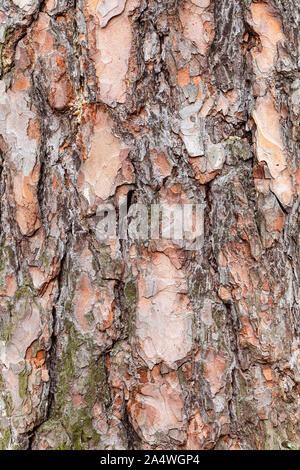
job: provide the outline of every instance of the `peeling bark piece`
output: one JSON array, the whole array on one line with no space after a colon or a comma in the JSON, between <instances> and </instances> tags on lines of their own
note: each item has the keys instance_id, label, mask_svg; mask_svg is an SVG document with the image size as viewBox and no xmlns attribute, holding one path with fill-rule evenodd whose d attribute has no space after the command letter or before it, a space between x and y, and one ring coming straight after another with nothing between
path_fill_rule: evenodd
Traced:
<instances>
[{"instance_id":1,"label":"peeling bark piece","mask_svg":"<svg viewBox=\"0 0 300 470\"><path fill-rule=\"evenodd\" d=\"M187 152L191 157L195 157L203 155L204 153L203 135L201 127L201 121L199 117L198 113L201 108L202 102L198 99L195 103L182 109L179 113L182 120L181 119L180 129L182 134L182 138L186 147Z\"/></svg>"},{"instance_id":2,"label":"peeling bark piece","mask_svg":"<svg viewBox=\"0 0 300 470\"><path fill-rule=\"evenodd\" d=\"M186 450L205 449L206 445L204 444L209 444L212 433L212 425L208 423L203 423L201 416L199 412L192 416L189 422L188 426L188 430L187 432L188 438L186 446Z\"/></svg>"},{"instance_id":3,"label":"peeling bark piece","mask_svg":"<svg viewBox=\"0 0 300 470\"><path fill-rule=\"evenodd\" d=\"M27 13L32 13L35 8L39 5L39 0L13 0L13 3L21 9L25 11Z\"/></svg>"},{"instance_id":4,"label":"peeling bark piece","mask_svg":"<svg viewBox=\"0 0 300 470\"><path fill-rule=\"evenodd\" d=\"M267 164L273 178L277 178L280 174L287 166L286 159L283 152L283 146L280 133L279 115L275 108L274 103L271 97L268 96L257 99L255 109L253 113L253 116L257 126L258 137L257 150L258 161L261 162L265 161Z\"/></svg>"},{"instance_id":5,"label":"peeling bark piece","mask_svg":"<svg viewBox=\"0 0 300 470\"><path fill-rule=\"evenodd\" d=\"M224 374L226 370L226 361L224 357L220 354L210 349L205 356L204 375L210 386L212 396L215 396L221 389L225 385L224 378Z\"/></svg>"},{"instance_id":6,"label":"peeling bark piece","mask_svg":"<svg viewBox=\"0 0 300 470\"><path fill-rule=\"evenodd\" d=\"M276 49L278 41L284 41L285 39L279 19L273 16L270 6L265 3L257 2L259 3L252 3L251 10L254 30L259 34L261 40L262 48L262 52L254 52L254 57L257 63L258 68L261 73L266 73L271 70L274 65L274 60L276 56L277 49Z\"/></svg>"},{"instance_id":7,"label":"peeling bark piece","mask_svg":"<svg viewBox=\"0 0 300 470\"><path fill-rule=\"evenodd\" d=\"M183 401L182 392L176 371L161 377L159 375L154 377L153 383L140 384L139 393L129 401L129 410L132 423L135 429L143 438L148 444L155 444L157 432L167 437L172 431L178 431L175 435L179 441L184 442L184 433L180 432L183 425Z\"/></svg>"},{"instance_id":8,"label":"peeling bark piece","mask_svg":"<svg viewBox=\"0 0 300 470\"><path fill-rule=\"evenodd\" d=\"M124 11L126 3L126 0L101 0L97 10L101 15L101 17L100 24L102 28L104 28L110 20L112 18L120 14Z\"/></svg>"},{"instance_id":9,"label":"peeling bark piece","mask_svg":"<svg viewBox=\"0 0 300 470\"><path fill-rule=\"evenodd\" d=\"M129 20L129 12L139 5L139 0L131 0L127 2L125 12L104 28L93 26L93 31L95 27L95 32L90 32L95 35L96 45L96 49L90 51L90 54L95 64L100 96L101 100L106 104L111 105L115 102L125 103L126 87L125 79L128 69L132 39L131 24ZM95 14L92 8L92 13Z\"/></svg>"},{"instance_id":10,"label":"peeling bark piece","mask_svg":"<svg viewBox=\"0 0 300 470\"><path fill-rule=\"evenodd\" d=\"M24 176L28 176L33 169L36 161L36 154L38 147L38 141L29 137L27 132L30 120L35 118L35 114L30 109L28 103L28 95L20 93L15 94L10 91L6 92L4 81L0 81L0 108L1 112L0 125L0 131L5 141L9 147L11 162L18 171L22 170Z\"/></svg>"},{"instance_id":11,"label":"peeling bark piece","mask_svg":"<svg viewBox=\"0 0 300 470\"><path fill-rule=\"evenodd\" d=\"M35 130L33 130L33 125L35 114L29 108L27 100L28 98L25 93L20 93L6 92L3 80L0 84L1 93L0 98L0 108L2 115L2 120L0 117L0 131L8 149L9 159L12 174L14 195L17 208L16 219L22 234L26 235L30 235L40 226L39 213L39 207L37 199L37 185L39 177L39 167L36 163L37 153L39 147L40 137L39 127L35 125Z\"/></svg>"},{"instance_id":12,"label":"peeling bark piece","mask_svg":"<svg viewBox=\"0 0 300 470\"><path fill-rule=\"evenodd\" d=\"M114 136L110 127L111 122L105 114L100 112L97 117L95 132L92 139L91 149L82 167L82 171L85 179L85 182L89 184L89 188L82 190L90 202L89 190L100 199L105 200L114 193L116 186L122 182L122 178L119 182L117 177L124 164L128 154L126 147L118 138ZM130 165L127 170L128 184L133 176L130 171ZM126 169L125 176L126 178Z\"/></svg>"},{"instance_id":13,"label":"peeling bark piece","mask_svg":"<svg viewBox=\"0 0 300 470\"><path fill-rule=\"evenodd\" d=\"M272 186L273 191L284 206L288 206L291 202L293 197L293 187L291 178L286 170L287 166L286 158L284 154L284 149L280 133L279 115L275 108L274 103L270 95L257 99L253 116L257 126L257 147L256 149L258 161L267 163L272 179L273 177Z\"/></svg>"},{"instance_id":14,"label":"peeling bark piece","mask_svg":"<svg viewBox=\"0 0 300 470\"><path fill-rule=\"evenodd\" d=\"M211 172L222 169L223 166L225 161L225 152L224 147L222 143L218 144L213 144L209 145L206 154L208 166L208 171Z\"/></svg>"},{"instance_id":15,"label":"peeling bark piece","mask_svg":"<svg viewBox=\"0 0 300 470\"><path fill-rule=\"evenodd\" d=\"M15 200L17 208L16 216L16 220L23 235L31 236L41 225L40 220L40 212L37 197L37 186L39 174L38 167L37 171L33 171L29 176L25 176L21 173L19 173L14 177L13 184Z\"/></svg>"},{"instance_id":16,"label":"peeling bark piece","mask_svg":"<svg viewBox=\"0 0 300 470\"><path fill-rule=\"evenodd\" d=\"M117 139L113 136L111 132L104 130L95 135L90 153L84 165L83 170L86 180L92 187L97 196L104 200L108 198L113 193L114 187L114 181L116 178L117 174L121 167L120 150L120 145Z\"/></svg>"},{"instance_id":17,"label":"peeling bark piece","mask_svg":"<svg viewBox=\"0 0 300 470\"><path fill-rule=\"evenodd\" d=\"M203 8L207 8L210 4L210 0L191 0L193 4L194 4L199 7Z\"/></svg>"},{"instance_id":18,"label":"peeling bark piece","mask_svg":"<svg viewBox=\"0 0 300 470\"><path fill-rule=\"evenodd\" d=\"M196 44L201 55L205 55L210 43L213 39L214 34L213 29L213 18L211 14L203 12L203 9L208 6L209 2L205 1L200 2L192 2L198 6L192 6L186 1L183 6L179 11L180 19L182 23L183 27L183 31L185 36Z\"/></svg>"},{"instance_id":19,"label":"peeling bark piece","mask_svg":"<svg viewBox=\"0 0 300 470\"><path fill-rule=\"evenodd\" d=\"M137 314L137 328L138 346L143 354L143 357L150 366L158 363L162 361L171 366L177 361L185 358L191 350L192 344L191 330L192 322L192 313L189 307L189 302L186 292L187 287L185 282L184 273L176 269L167 256L162 253L156 253L143 264L139 280L139 298Z\"/></svg>"}]
</instances>

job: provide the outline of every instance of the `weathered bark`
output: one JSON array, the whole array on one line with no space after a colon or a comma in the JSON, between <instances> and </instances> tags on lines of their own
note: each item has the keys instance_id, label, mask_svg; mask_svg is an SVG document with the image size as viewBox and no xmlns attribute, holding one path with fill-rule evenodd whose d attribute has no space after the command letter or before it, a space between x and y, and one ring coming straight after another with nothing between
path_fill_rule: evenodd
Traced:
<instances>
[{"instance_id":1,"label":"weathered bark","mask_svg":"<svg viewBox=\"0 0 300 470\"><path fill-rule=\"evenodd\" d=\"M299 306L300 97L299 54L300 7L298 0L147 0L2 0L0 7L0 111L1 244L0 259L0 366L1 370L0 429L2 449L277 449L299 445L299 337L300 329ZM116 206L121 202L202 203L205 209L203 249L193 252L161 241L100 243L96 235L96 209L103 200Z\"/></svg>"}]
</instances>

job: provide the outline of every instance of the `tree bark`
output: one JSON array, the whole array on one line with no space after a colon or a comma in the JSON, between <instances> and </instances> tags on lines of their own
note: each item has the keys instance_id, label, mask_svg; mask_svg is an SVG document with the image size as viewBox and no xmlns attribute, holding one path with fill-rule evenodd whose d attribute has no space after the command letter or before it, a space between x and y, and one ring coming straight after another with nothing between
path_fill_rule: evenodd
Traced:
<instances>
[{"instance_id":1,"label":"tree bark","mask_svg":"<svg viewBox=\"0 0 300 470\"><path fill-rule=\"evenodd\" d=\"M298 0L21 0L2 0L0 7L0 182L1 236L0 255L0 443L2 449L280 449L299 447L300 320L299 315L300 90L299 59L300 6ZM113 205L153 204L180 205L196 203L204 207L204 236L201 250L187 250L174 241L119 239L103 242L97 236L97 209L104 203Z\"/></svg>"}]
</instances>

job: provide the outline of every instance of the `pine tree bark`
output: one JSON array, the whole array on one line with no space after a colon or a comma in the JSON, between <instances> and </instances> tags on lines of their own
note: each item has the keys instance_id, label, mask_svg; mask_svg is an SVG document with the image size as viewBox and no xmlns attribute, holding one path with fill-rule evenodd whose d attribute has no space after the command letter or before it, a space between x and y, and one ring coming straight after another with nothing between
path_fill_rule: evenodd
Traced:
<instances>
[{"instance_id":1,"label":"pine tree bark","mask_svg":"<svg viewBox=\"0 0 300 470\"><path fill-rule=\"evenodd\" d=\"M0 7L0 189L1 193L0 304L0 448L6 449L280 449L299 446L300 321L299 316L300 89L299 62L300 7L298 0L2 0ZM185 250L174 242L125 240L102 244L96 236L97 208L103 201L117 207L121 203L202 204L204 208L204 242L201 251Z\"/></svg>"}]
</instances>

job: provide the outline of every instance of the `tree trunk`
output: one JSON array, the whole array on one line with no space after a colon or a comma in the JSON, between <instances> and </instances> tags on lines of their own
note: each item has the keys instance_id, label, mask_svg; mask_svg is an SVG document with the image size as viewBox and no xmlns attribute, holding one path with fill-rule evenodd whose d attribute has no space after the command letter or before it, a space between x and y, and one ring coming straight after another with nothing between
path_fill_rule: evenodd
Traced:
<instances>
[{"instance_id":1,"label":"tree trunk","mask_svg":"<svg viewBox=\"0 0 300 470\"><path fill-rule=\"evenodd\" d=\"M299 0L2 0L0 7L0 179L1 185L0 314L0 441L2 449L281 449L299 446L299 335L300 329L299 306L300 97L299 54L300 7ZM149 208L155 203L167 207L197 204L203 209L202 245L193 250L173 239L121 237L102 239L98 236L99 208L110 203L119 218L121 207L130 208L137 203Z\"/></svg>"}]
</instances>

